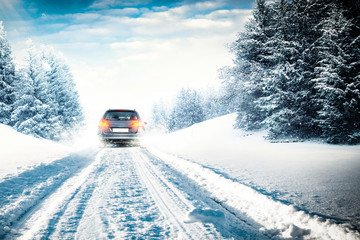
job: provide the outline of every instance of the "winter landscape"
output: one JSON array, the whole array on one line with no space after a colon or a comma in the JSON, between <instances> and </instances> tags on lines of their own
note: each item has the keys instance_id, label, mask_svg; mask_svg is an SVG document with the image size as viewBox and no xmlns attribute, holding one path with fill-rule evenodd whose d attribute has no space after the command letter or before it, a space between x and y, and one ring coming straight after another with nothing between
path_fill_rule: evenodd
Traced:
<instances>
[{"instance_id":1,"label":"winter landscape","mask_svg":"<svg viewBox=\"0 0 360 240\"><path fill-rule=\"evenodd\" d=\"M107 0L45 1L4 0L0 2L0 239L335 239L360 239L360 29L359 2L327 0L225 1L111 1ZM136 109L147 131L139 144L103 144L97 134L104 111L111 109Z\"/></svg>"},{"instance_id":2,"label":"winter landscape","mask_svg":"<svg viewBox=\"0 0 360 240\"><path fill-rule=\"evenodd\" d=\"M147 137L146 148L134 147L122 147L97 148L95 135L91 146L65 147L46 140L40 140L18 133L3 125L0 131L10 137L10 141L3 141L1 145L10 150L1 153L2 160L1 175L1 234L3 238L40 239L46 238L55 239L102 239L106 238L135 239L141 238L156 239L358 239L359 207L359 170L360 146L333 146L317 143L273 143L263 140L261 132L245 133L240 130L234 132L232 128L236 115L231 114L204 122L168 135ZM16 145L23 149L21 154L13 148L13 138L17 141ZM218 129L209 133L208 129Z\"/></svg>"}]
</instances>

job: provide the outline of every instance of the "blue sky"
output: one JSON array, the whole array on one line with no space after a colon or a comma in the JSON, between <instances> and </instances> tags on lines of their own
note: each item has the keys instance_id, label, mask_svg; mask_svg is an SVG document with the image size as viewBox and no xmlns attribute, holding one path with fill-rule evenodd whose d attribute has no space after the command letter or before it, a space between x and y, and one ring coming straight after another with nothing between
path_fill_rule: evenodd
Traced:
<instances>
[{"instance_id":1,"label":"blue sky","mask_svg":"<svg viewBox=\"0 0 360 240\"><path fill-rule=\"evenodd\" d=\"M182 87L202 88L219 84L218 69L226 65L231 65L233 56L229 52L226 45L236 40L236 34L243 29L245 23L251 16L252 0L218 0L200 1L132 0L128 1L104 0L0 0L0 18L4 23L16 63L21 65L26 54L27 42L29 38L36 44L45 44L53 47L63 54L71 68L85 109L89 115L96 115L105 109L112 107L125 107L136 108L148 112L153 102L161 98L170 102Z\"/></svg>"},{"instance_id":2,"label":"blue sky","mask_svg":"<svg viewBox=\"0 0 360 240\"><path fill-rule=\"evenodd\" d=\"M137 8L148 8L161 7L165 6L169 8L178 7L184 5L189 5L197 3L204 3L210 1L202 0L133 0L121 1L117 0L24 0L22 1L15 1L18 3L17 6L21 6L26 11L33 17L39 17L42 13L51 14L64 14L83 13L94 10L107 9ZM222 0L222 7L227 9L240 8L247 9L252 7L253 1L247 0Z\"/></svg>"}]
</instances>

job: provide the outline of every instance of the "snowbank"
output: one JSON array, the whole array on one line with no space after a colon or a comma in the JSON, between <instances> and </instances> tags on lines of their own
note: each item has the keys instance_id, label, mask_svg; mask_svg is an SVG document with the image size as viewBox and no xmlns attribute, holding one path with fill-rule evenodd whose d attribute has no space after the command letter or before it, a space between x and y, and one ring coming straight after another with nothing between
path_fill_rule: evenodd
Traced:
<instances>
[{"instance_id":1,"label":"snowbank","mask_svg":"<svg viewBox=\"0 0 360 240\"><path fill-rule=\"evenodd\" d=\"M176 132L159 136L155 136L147 138L149 149L153 148L157 151L194 162L229 179L249 187L270 198L302 210L307 213L318 215L334 222L350 224L360 230L360 188L360 145L354 146L348 146L332 145L313 142L285 143L272 143L264 139L265 132L247 132L232 129L237 114L230 114L225 116L207 121ZM294 225L292 233L298 231ZM290 208L285 211L295 211Z\"/></svg>"},{"instance_id":2,"label":"snowbank","mask_svg":"<svg viewBox=\"0 0 360 240\"><path fill-rule=\"evenodd\" d=\"M233 125L235 122L236 114L230 114L197 124L185 129L165 135L156 137L150 137L149 142L166 151L184 156L190 155L199 159L211 161L221 159L221 163L233 164L235 159L247 159L241 163L252 161L256 161L262 164L271 163L293 164L295 162L302 164L307 163L312 163L315 161L335 161L351 159L360 159L360 146L338 146L326 144L305 142L297 143L272 143L264 139L265 132L245 132L238 129L234 130Z\"/></svg>"},{"instance_id":3,"label":"snowbank","mask_svg":"<svg viewBox=\"0 0 360 240\"><path fill-rule=\"evenodd\" d=\"M35 138L15 131L15 130L8 126L1 124L0 125L0 182L5 176L14 175L44 163L46 164L69 155L71 151L70 148L48 140Z\"/></svg>"},{"instance_id":4,"label":"snowbank","mask_svg":"<svg viewBox=\"0 0 360 240\"><path fill-rule=\"evenodd\" d=\"M360 237L359 233L350 231L337 224L332 223L328 220L324 222L319 216L312 216L291 206L275 201L267 196L260 193L249 187L233 181L222 176L198 164L160 152L150 146L149 151L161 159L170 166L178 170L190 179L196 182L202 187L203 191L210 193L213 200L254 228L262 232L271 238L300 239L348 239L354 240ZM196 209L189 213L189 221L215 222L223 220L223 215L211 210Z\"/></svg>"}]
</instances>

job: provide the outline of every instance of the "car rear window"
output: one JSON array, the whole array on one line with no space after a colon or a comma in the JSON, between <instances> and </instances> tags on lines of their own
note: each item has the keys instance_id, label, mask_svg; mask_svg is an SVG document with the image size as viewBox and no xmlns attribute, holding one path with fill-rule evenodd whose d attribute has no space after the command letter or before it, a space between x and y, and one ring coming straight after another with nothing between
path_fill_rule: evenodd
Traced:
<instances>
[{"instance_id":1,"label":"car rear window","mask_svg":"<svg viewBox=\"0 0 360 240\"><path fill-rule=\"evenodd\" d=\"M106 111L104 118L110 120L137 120L138 118L137 113L133 111L108 111L107 113Z\"/></svg>"}]
</instances>

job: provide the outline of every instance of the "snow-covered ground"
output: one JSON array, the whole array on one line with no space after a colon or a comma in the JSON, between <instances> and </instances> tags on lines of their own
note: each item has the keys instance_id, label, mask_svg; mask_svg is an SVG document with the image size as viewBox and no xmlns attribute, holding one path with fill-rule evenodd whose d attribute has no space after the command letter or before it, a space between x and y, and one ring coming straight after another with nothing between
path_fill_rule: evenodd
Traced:
<instances>
[{"instance_id":1,"label":"snow-covered ground","mask_svg":"<svg viewBox=\"0 0 360 240\"><path fill-rule=\"evenodd\" d=\"M57 159L67 156L71 152L70 148L48 140L39 139L19 133L10 127L2 124L0 124L0 182L5 177L11 175L17 175L24 171L39 165L49 163Z\"/></svg>"},{"instance_id":2,"label":"snow-covered ground","mask_svg":"<svg viewBox=\"0 0 360 240\"><path fill-rule=\"evenodd\" d=\"M198 163L225 178L249 187L270 198L285 205L293 206L312 215L321 216L331 222L350 224L352 228L360 229L360 146L338 146L326 144L306 142L302 143L272 143L264 139L265 132L250 133L232 129L236 115L232 114L194 125L189 128L169 134L151 138L149 141L156 150Z\"/></svg>"},{"instance_id":3,"label":"snow-covered ground","mask_svg":"<svg viewBox=\"0 0 360 240\"><path fill-rule=\"evenodd\" d=\"M265 235L237 218L228 212L206 195L199 192L197 184L183 178L181 174L169 167L161 160L151 154L145 149L137 147L110 148L91 150L87 153L68 153L67 157L60 156L56 159L50 154L40 160L27 162L24 158L17 158L15 154L13 159L21 160L26 169L16 172L9 168L4 167L3 171L12 174L5 174L0 183L0 239L75 239L104 239L108 238L125 239L212 239L231 238L239 236L245 238L268 239ZM50 153L54 150L50 147L53 143L25 136L7 129L7 136L22 139L24 145L33 144L38 141L42 143L43 148L33 149L32 155ZM16 149L19 145L7 141L3 146Z\"/></svg>"},{"instance_id":4,"label":"snow-covered ground","mask_svg":"<svg viewBox=\"0 0 360 240\"><path fill-rule=\"evenodd\" d=\"M0 239L3 239L5 233L11 233L13 225L21 219L40 202L58 188L67 179L75 175L78 171L86 166L92 161L92 157L97 150L89 150L82 152L77 151L78 149L60 144L47 140L36 138L19 133L7 126L0 124L0 224Z\"/></svg>"},{"instance_id":5,"label":"snow-covered ground","mask_svg":"<svg viewBox=\"0 0 360 240\"><path fill-rule=\"evenodd\" d=\"M248 134L231 128L236 115L232 114L205 122L177 132L155 137L148 137L146 148L134 147L120 147L98 148L94 146L95 136L80 139L81 144L69 147L19 134L4 125L0 127L1 144L0 213L0 239L57 239L61 238L72 239L269 239L360 239L359 228L359 174L360 146L335 146L313 143L270 143L262 139L262 133Z\"/></svg>"}]
</instances>

